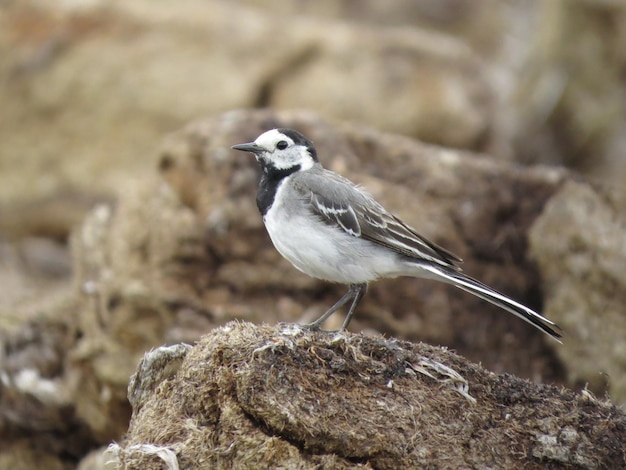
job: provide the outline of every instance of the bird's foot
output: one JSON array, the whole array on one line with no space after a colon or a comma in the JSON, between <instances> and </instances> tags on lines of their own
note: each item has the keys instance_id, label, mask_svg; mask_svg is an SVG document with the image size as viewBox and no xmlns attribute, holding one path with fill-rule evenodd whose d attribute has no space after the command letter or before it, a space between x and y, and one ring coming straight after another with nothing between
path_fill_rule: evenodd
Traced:
<instances>
[{"instance_id":1,"label":"bird's foot","mask_svg":"<svg viewBox=\"0 0 626 470\"><path fill-rule=\"evenodd\" d=\"M311 331L320 331L321 329L321 322L320 322L315 321L310 323L300 325L302 329L310 330Z\"/></svg>"},{"instance_id":2,"label":"bird's foot","mask_svg":"<svg viewBox=\"0 0 626 470\"><path fill-rule=\"evenodd\" d=\"M330 334L339 334L347 332L346 328L342 328L334 330L325 330L321 328L321 323L312 322L312 323L300 325L302 329L308 330L311 331L317 331Z\"/></svg>"}]
</instances>

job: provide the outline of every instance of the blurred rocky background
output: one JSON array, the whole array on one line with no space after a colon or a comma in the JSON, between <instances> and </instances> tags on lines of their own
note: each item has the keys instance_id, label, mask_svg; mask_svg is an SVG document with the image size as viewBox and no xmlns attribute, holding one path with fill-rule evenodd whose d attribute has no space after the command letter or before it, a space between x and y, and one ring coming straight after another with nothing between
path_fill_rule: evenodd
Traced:
<instances>
[{"instance_id":1,"label":"blurred rocky background","mask_svg":"<svg viewBox=\"0 0 626 470\"><path fill-rule=\"evenodd\" d=\"M366 185L382 202L421 232L465 258L465 271L540 310L565 328L563 347L507 314L448 287L408 278L374 284L350 328L444 345L492 370L608 396L616 403L626 403L626 5L623 1L547 0L286 1L0 0L0 437L0 468L94 468L105 468L98 448L123 435L128 424L127 382L144 352L158 345L189 341L234 318L265 322L311 320L341 295L342 287L320 283L296 272L272 249L253 202L258 174L253 161L228 149L274 126L297 127L315 140L324 164Z\"/></svg>"}]
</instances>

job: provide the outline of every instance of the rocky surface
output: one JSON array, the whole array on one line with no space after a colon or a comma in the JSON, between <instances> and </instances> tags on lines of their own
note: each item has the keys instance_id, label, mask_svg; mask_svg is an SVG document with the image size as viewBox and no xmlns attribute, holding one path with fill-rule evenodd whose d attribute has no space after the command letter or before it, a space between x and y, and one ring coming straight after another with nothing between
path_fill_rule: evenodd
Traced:
<instances>
[{"instance_id":1,"label":"rocky surface","mask_svg":"<svg viewBox=\"0 0 626 470\"><path fill-rule=\"evenodd\" d=\"M535 163L561 163L622 186L626 180L626 166L621 154L626 116L623 76L624 58L624 7L609 2L563 1L545 2L456 0L416 2L361 3L309 2L211 2L186 0L181 4L135 0L131 2L85 1L52 3L32 0L3 3L0 9L0 66L0 120L0 198L2 210L20 213L14 206L72 193L80 200L114 195L119 185L149 170L150 156L163 134L195 118L241 107L310 108L330 117L345 119L442 145L490 153L497 157Z\"/></svg>"},{"instance_id":2,"label":"rocky surface","mask_svg":"<svg viewBox=\"0 0 626 470\"><path fill-rule=\"evenodd\" d=\"M626 370L626 338L623 333L626 329L626 283L623 276L626 259L626 220L623 202L597 190L583 182L568 182L551 199L529 233L530 248L533 258L537 260L544 284L545 298L544 312L556 321L567 331L568 347L556 349L557 354L566 365L569 383L586 385L597 390L606 386L613 397L623 402L626 395L626 382L620 379Z\"/></svg>"},{"instance_id":3,"label":"rocky surface","mask_svg":"<svg viewBox=\"0 0 626 470\"><path fill-rule=\"evenodd\" d=\"M375 284L357 313L352 331L381 332L408 340L444 344L493 371L579 388L624 403L624 222L626 161L622 156L625 116L623 76L625 11L618 3L438 0L419 2L361 2L282 2L274 4L188 0L182 2L28 1L0 4L0 369L1 468L71 468L88 451L120 438L131 414L126 397L127 380L145 351L162 344L193 343L202 334L234 318L270 323L311 320L342 294L342 288L311 280L282 260L269 243L253 202L258 168L247 158L228 149L275 125L295 126L315 139L324 164L366 185L381 201L424 234L461 255L470 274L543 311L565 327L566 342L561 348L509 315L450 287L404 278ZM583 176L559 168L511 166L511 162L557 164L576 168ZM261 111L220 114L227 109L281 107L283 112ZM84 465L100 465L97 452ZM327 326L338 327L342 315L336 315ZM288 111L295 107L310 107L310 112ZM445 146L425 145L411 137ZM492 158L465 151L488 152Z\"/></svg>"},{"instance_id":4,"label":"rocky surface","mask_svg":"<svg viewBox=\"0 0 626 470\"><path fill-rule=\"evenodd\" d=\"M561 346L509 314L448 286L423 280L399 279L374 283L350 326L353 331L379 331L401 339L442 344L496 372L508 372L540 382L567 384L579 390L586 381L591 392L603 394L607 391L619 402L622 388L619 359L620 297L608 295L611 284L619 292L621 261L620 228L616 212L621 202L557 169L512 167L481 156L431 146L397 135L380 133L357 125L328 121L310 112L237 111L192 123L165 139L151 174L121 191L116 205L99 205L72 234L73 285L26 325L17 322L3 333L5 380L0 403L7 442L23 443L24 436L36 436L36 454L78 456L95 446L121 439L131 412L126 397L127 382L145 351L162 344L193 343L203 334L235 317L257 323L300 322L312 320L342 294L344 288L317 281L299 273L278 255L267 238L254 201L259 169L251 157L231 151L231 144L250 140L264 129L277 126L296 127L314 139L324 164L366 186L384 204L429 237L464 257L466 272L534 307L546 305L549 316L565 325L565 342ZM568 296L565 285L585 295L585 270L575 270L581 252L568 250L569 243L554 251L565 268L556 270L548 248L559 243L557 227L568 224L568 238L582 241L586 260L600 259L595 271L600 286L605 276L613 282L593 292L602 303L583 303L593 310L578 309L570 342L571 303L557 300ZM588 201L583 205L573 204L579 221L592 216L600 233L589 232L585 223L572 223L560 208L571 199ZM606 309L606 323L598 323L593 307ZM600 330L610 324L614 351ZM337 328L343 319L337 313L326 327ZM610 374L610 381L596 380L599 370ZM581 346L589 360L580 361Z\"/></svg>"},{"instance_id":5,"label":"rocky surface","mask_svg":"<svg viewBox=\"0 0 626 470\"><path fill-rule=\"evenodd\" d=\"M402 31L292 17L293 26L285 29L281 18L233 3L186 0L183 5L136 0L129 2L92 2L86 6L48 6L43 2L8 2L0 19L0 46L13 52L0 57L0 71L3 75L0 139L0 197L14 203L53 195L67 189L100 196L115 193L116 186L149 169L149 157L163 134L196 117L235 108L268 106L301 107L314 104L311 99L330 116L355 117L385 129L413 133L421 128L439 142L481 149L492 139L494 123L489 86L477 59L468 47L448 35L408 29ZM32 183L27 195L21 190L24 181ZM318 86L302 82L310 75ZM359 52L348 62L345 58Z\"/></svg>"},{"instance_id":6,"label":"rocky surface","mask_svg":"<svg viewBox=\"0 0 626 470\"><path fill-rule=\"evenodd\" d=\"M97 332L103 309L129 349L139 353L162 336L167 341L190 341L215 323L234 316L256 321L307 321L322 313L346 289L306 277L281 258L268 241L254 199L258 177L256 164L250 156L233 153L229 144L249 140L268 127L287 126L301 129L316 141L325 164L352 177L413 226L464 257L467 272L528 303L541 306L541 285L535 268L526 255L526 232L549 197L567 177L564 172L537 169L525 171L422 144L397 136L380 134L354 126L324 121L309 113L260 111L255 113L233 112L221 118L195 122L167 139L158 162L163 179L155 178L126 192L114 212L104 207L92 213L74 239L76 283L89 299L81 317L85 330ZM354 329L370 328L411 339L422 338L452 346L497 370L507 370L522 375L558 379L559 371L550 344L528 326L479 300L447 286L431 282L402 279L374 284L354 321ZM493 349L526 347L526 356L492 356ZM338 314L328 327L338 327L342 321ZM148 322L152 327L136 328L135 322ZM487 317L477 323L476 314Z\"/></svg>"},{"instance_id":7,"label":"rocky surface","mask_svg":"<svg viewBox=\"0 0 626 470\"><path fill-rule=\"evenodd\" d=\"M460 468L543 469L616 468L622 465L626 444L626 416L614 406L585 394L578 394L552 386L532 384L507 374L496 375L442 348L390 340L382 337L304 331L291 325L272 327L233 322L206 335L193 349L162 348L147 354L129 387L129 396L142 397L133 401L133 417L125 440L109 450L124 468L152 469L197 467L214 468L342 468Z\"/></svg>"}]
</instances>

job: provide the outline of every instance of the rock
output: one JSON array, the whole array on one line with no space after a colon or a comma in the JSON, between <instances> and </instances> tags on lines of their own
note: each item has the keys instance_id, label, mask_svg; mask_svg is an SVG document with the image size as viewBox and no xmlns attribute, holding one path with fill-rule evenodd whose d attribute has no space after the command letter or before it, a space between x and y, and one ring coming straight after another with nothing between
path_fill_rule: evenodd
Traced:
<instances>
[{"instance_id":1,"label":"rock","mask_svg":"<svg viewBox=\"0 0 626 470\"><path fill-rule=\"evenodd\" d=\"M358 125L329 121L311 112L258 110L232 112L192 123L167 138L153 164L154 170L132 185L120 187L117 205L98 205L72 234L73 288L60 302L43 301L39 316L31 316L31 326L17 324L0 334L5 353L3 372L7 384L29 384L33 387L10 385L0 397L0 411L13 418L4 422L7 445L21 438L23 428L48 449L57 449L75 463L87 450L118 439L126 429L131 410L126 398L128 381L145 352L161 344L194 343L201 334L236 318L256 323L301 322L313 320L341 295L345 288L314 280L301 274L279 256L268 239L254 202L259 170L252 157L231 151L231 144L248 141L267 128L281 126L297 128L315 140L322 163L366 186L378 199L429 238L462 256L468 273L535 308L551 297L552 282L543 283L542 263L535 264L528 249L528 232L543 218L565 224L549 208L573 179L566 171L541 167L522 169L478 155L431 146L401 136L381 133ZM537 381L578 386L577 381L590 371L575 372L578 362L561 349L578 348L566 338L562 347L515 317L448 286L423 280L399 279L374 283L351 324L352 330L381 331L407 341L419 339L453 348L495 372L508 372ZM134 407L159 388L161 377L148 381L134 381ZM534 453L540 458L563 459L563 450L550 447L551 431ZM60 400L48 400L39 392L51 384L63 393ZM609 210L599 210L597 221L614 234ZM170 458L171 454L157 447L139 447L141 451ZM337 313L326 326L333 329L341 325L342 315ZM604 394L603 384L590 381L590 391ZM592 260L601 248L589 243L587 257ZM612 370L598 357L597 370ZM585 224L572 224L572 230L586 231ZM165 383L175 370L164 370ZM31 340L10 342L14 336ZM588 199L598 199L591 189Z\"/></svg>"},{"instance_id":2,"label":"rock","mask_svg":"<svg viewBox=\"0 0 626 470\"><path fill-rule=\"evenodd\" d=\"M625 307L626 303L626 220L623 208L615 198L585 183L567 182L548 202L543 212L533 225L529 233L530 249L533 257L539 265L546 292L545 313L560 324L566 332L567 346L556 350L567 371L569 382L597 390L606 388L614 400L622 402L626 399L626 338L624 334L626 327Z\"/></svg>"},{"instance_id":3,"label":"rock","mask_svg":"<svg viewBox=\"0 0 626 470\"><path fill-rule=\"evenodd\" d=\"M294 2L254 8L231 3L187 0L182 7L166 2L44 2L29 0L0 5L0 160L0 332L1 368L0 421L5 448L37 445L72 467L86 451L122 435L131 411L126 399L127 381L144 352L158 345L195 341L200 334L235 317L255 322L310 321L341 295L343 288L315 281L297 273L270 245L253 202L258 170L248 157L232 154L228 148L276 124L297 127L315 138L325 164L363 183L388 206L423 233L463 256L467 272L563 322L577 340L556 346L510 315L445 286L407 278L376 283L358 312L352 328L447 345L492 370L577 388L588 382L591 391L623 401L623 326L619 314L623 251L619 246L624 201L610 200L600 186L587 186L563 169L515 168L480 155L430 146L396 135L401 132L447 145L487 152L496 158L570 165L622 190L626 166L621 155L624 137L623 63L624 8L608 2L471 2L464 0L364 3ZM290 111L219 114L234 107L298 106L323 110L328 116ZM171 135L159 152L158 166L153 156L164 134L201 115L213 115ZM559 214L561 209L577 214L572 225ZM72 271L65 243L72 231ZM546 448L535 455L562 455L562 450ZM369 123L394 134L375 132L362 123ZM358 124L338 123L336 117L356 119ZM342 319L337 315L328 326L336 328ZM572 250L562 245L561 229ZM596 223L590 231L584 217ZM60 391L52 401L47 391Z\"/></svg>"},{"instance_id":4,"label":"rock","mask_svg":"<svg viewBox=\"0 0 626 470\"><path fill-rule=\"evenodd\" d=\"M263 3L263 13L305 15L367 25L419 27L427 31L445 32L467 46L484 61L480 66L482 79L491 86L488 105L494 112L490 126L497 133L499 146L490 148L489 152L529 164L546 163L562 165L620 188L626 183L626 165L622 156L626 132L626 103L623 70L626 63L626 10L621 2L556 1L540 2L513 1L423 0L419 2L389 1L382 6L379 2L365 0L357 3L327 1L307 2L287 0L276 4ZM326 90L329 96L339 89L335 117L347 112L341 105L351 106L349 97L354 89L342 83ZM326 70L311 69L332 83L335 76L330 71L341 66L333 61ZM426 126L408 133L428 142L434 136ZM432 86L421 84L425 96L439 95ZM391 131L406 133L407 120ZM318 104L306 96L294 98L309 102L314 110ZM409 72L420 80L424 70L418 65L418 70ZM427 117L430 112L430 104L421 101ZM322 102L322 109L329 109L322 96L315 97ZM259 5L258 0L241 0L250 5ZM403 110L393 116L405 116L412 111ZM389 130L390 119L378 127ZM372 76L362 63L362 75ZM470 119L471 111L464 124L480 122ZM368 96L364 108L376 98ZM427 75L438 68L427 66ZM458 106L459 113L471 108ZM450 146L454 140L446 140L445 145ZM358 50L348 57L358 56ZM408 97L406 92L397 95Z\"/></svg>"},{"instance_id":5,"label":"rock","mask_svg":"<svg viewBox=\"0 0 626 470\"><path fill-rule=\"evenodd\" d=\"M291 15L327 18L344 22L368 24L382 26L390 25L397 26L418 26L430 29L444 30L468 40L472 43L479 44L491 37L492 42L502 31L497 27L509 6L493 0L488 0L481 2L474 2L470 0L424 0L413 3L402 0L390 0L383 5L375 0L364 0L358 3L337 3L332 0L320 0L312 3L295 0L286 0L280 3L259 2L258 0L240 0L240 3L259 8L271 15Z\"/></svg>"},{"instance_id":6,"label":"rock","mask_svg":"<svg viewBox=\"0 0 626 470\"><path fill-rule=\"evenodd\" d=\"M256 1L222 2L186 1L184 8L163 1L49 3L29 0L3 4L0 20L0 47L8 53L0 55L0 121L0 235L49 236L64 240L74 224L96 203L108 200L120 187L151 170L149 157L162 135L201 115L214 115L233 108L278 107L285 109L308 107L331 118L346 119L446 146L490 153L495 157L533 163L551 162L571 166L622 187L626 172L621 155L626 117L623 95L623 7L585 2L472 2L465 0L378 3L290 2L254 8Z\"/></svg>"},{"instance_id":7,"label":"rock","mask_svg":"<svg viewBox=\"0 0 626 470\"><path fill-rule=\"evenodd\" d=\"M162 135L201 115L211 115L235 108L267 106L295 107L310 105L338 117L351 118L392 131L421 135L443 144L486 150L498 140L492 89L479 60L466 45L445 34L413 29L378 28L295 16L288 17L291 27L285 28L285 16L228 3L186 0L184 9L175 4L141 1L112 3L96 1L73 7L67 3L50 5L35 0L5 5L0 23L0 44L8 53L0 56L1 101L0 198L18 205L49 198L70 188L74 193L101 196L113 195L118 187L149 170L151 153ZM358 77L363 71L370 75L366 80ZM298 92L301 86L307 86L307 93Z\"/></svg>"},{"instance_id":8,"label":"rock","mask_svg":"<svg viewBox=\"0 0 626 470\"><path fill-rule=\"evenodd\" d=\"M118 468L116 464L112 461L113 456L109 453L108 447L103 447L92 451L82 459L76 468L78 470L117 470Z\"/></svg>"},{"instance_id":9,"label":"rock","mask_svg":"<svg viewBox=\"0 0 626 470\"><path fill-rule=\"evenodd\" d=\"M139 411L146 400L146 396L152 395L160 384L164 381L174 376L178 371L184 358L193 346L183 343L171 346L162 346L145 354L138 365L137 370L130 378L128 389L128 400L135 411Z\"/></svg>"},{"instance_id":10,"label":"rock","mask_svg":"<svg viewBox=\"0 0 626 470\"><path fill-rule=\"evenodd\" d=\"M94 437L90 428L76 418L75 381L83 379L65 363L67 352L74 347L75 340L71 324L62 314L72 309L68 304L54 304L50 301L50 308L56 308L57 318L40 317L11 330L4 329L0 334L0 343L2 347L2 380L0 384L0 433L3 437L4 446L0 456L0 468L66 468L70 461L75 461L94 444Z\"/></svg>"},{"instance_id":11,"label":"rock","mask_svg":"<svg viewBox=\"0 0 626 470\"><path fill-rule=\"evenodd\" d=\"M231 322L205 336L185 357L176 374L168 376L136 405L128 433L122 443L113 449L119 464L125 468L184 468L197 465L213 468L436 468L546 468L615 468L621 465L626 447L626 416L616 407L584 394L577 394L552 386L532 384L509 375L496 375L442 348L371 336L305 331L291 325L273 327ZM136 374L160 374L159 370L141 370Z\"/></svg>"},{"instance_id":12,"label":"rock","mask_svg":"<svg viewBox=\"0 0 626 470\"><path fill-rule=\"evenodd\" d=\"M516 110L517 120L513 141L519 161L530 163L540 162L558 164L573 168L590 178L609 183L619 189L626 185L626 166L623 156L623 149L626 142L626 103L624 71L626 60L626 10L621 2L560 1L537 2L536 23L526 30L527 61L521 64L511 105Z\"/></svg>"},{"instance_id":13,"label":"rock","mask_svg":"<svg viewBox=\"0 0 626 470\"><path fill-rule=\"evenodd\" d=\"M453 147L479 150L494 149L494 139L498 139L496 122L497 105L484 67L463 44L443 35L420 33L413 29L376 32L369 27L354 27L327 31L324 36L310 43L306 56L302 52L277 70L269 83L263 104L277 109L303 108L314 109L322 115L357 122L363 122L378 129L421 138L426 141ZM257 47L263 51L266 47L261 41Z\"/></svg>"},{"instance_id":14,"label":"rock","mask_svg":"<svg viewBox=\"0 0 626 470\"><path fill-rule=\"evenodd\" d=\"M50 452L48 453L36 447L28 439L24 439L18 442L13 441L10 446L4 447L0 452L0 468L6 469L25 470L35 469L58 470L67 470L69 467L64 463L62 459Z\"/></svg>"},{"instance_id":15,"label":"rock","mask_svg":"<svg viewBox=\"0 0 626 470\"><path fill-rule=\"evenodd\" d=\"M523 171L503 165L349 125L333 124L309 113L260 111L252 113L237 112L195 123L168 138L161 153L159 166L165 182L154 179L125 192L115 212L92 216L74 238L75 280L87 299L95 295L100 301L87 300L82 311L84 342L100 335L103 313L115 342L136 358L165 335L166 341L193 341L199 333L230 318L245 318L252 321L307 321L320 314L343 293L344 287L316 281L297 272L269 243L254 201L258 170L252 158L230 152L231 143L249 140L270 126L297 127L316 141L323 162L330 168L346 173L373 192L384 204L429 237L455 251L465 259L467 272L526 303L539 305L541 287L534 267L526 258L525 232L566 173L539 169ZM367 327L408 338L422 338L449 345L495 369L506 370L530 377L559 377L551 348L536 331L496 308L443 284L407 279L375 283L353 322L356 330ZM523 348L527 355L492 355L492 350ZM134 361L129 362L123 376L129 376ZM338 314L329 327L339 326L341 319Z\"/></svg>"}]
</instances>

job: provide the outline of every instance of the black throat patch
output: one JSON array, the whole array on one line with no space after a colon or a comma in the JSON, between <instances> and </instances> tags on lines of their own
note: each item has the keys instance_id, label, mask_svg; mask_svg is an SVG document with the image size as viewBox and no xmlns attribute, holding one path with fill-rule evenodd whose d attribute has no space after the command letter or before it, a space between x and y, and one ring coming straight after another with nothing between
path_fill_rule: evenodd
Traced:
<instances>
[{"instance_id":1,"label":"black throat patch","mask_svg":"<svg viewBox=\"0 0 626 470\"><path fill-rule=\"evenodd\" d=\"M297 165L290 168L282 170L272 169L268 172L264 172L259 184L256 201L257 201L257 206L262 216L265 216L273 204L278 188L285 178L301 169L301 165Z\"/></svg>"}]
</instances>

